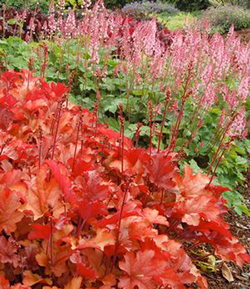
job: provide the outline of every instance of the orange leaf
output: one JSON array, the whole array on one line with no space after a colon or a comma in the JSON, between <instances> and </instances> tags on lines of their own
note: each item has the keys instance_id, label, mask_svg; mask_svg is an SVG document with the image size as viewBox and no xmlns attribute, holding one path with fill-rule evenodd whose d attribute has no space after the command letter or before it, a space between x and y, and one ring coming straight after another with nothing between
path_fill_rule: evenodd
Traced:
<instances>
[{"instance_id":1,"label":"orange leaf","mask_svg":"<svg viewBox=\"0 0 250 289\"><path fill-rule=\"evenodd\" d=\"M22 274L24 275L23 284L28 286L32 286L38 283L44 283L50 285L52 285L52 280L48 278L45 279L41 277L41 276L37 274L33 274L31 271L27 270Z\"/></svg>"},{"instance_id":2,"label":"orange leaf","mask_svg":"<svg viewBox=\"0 0 250 289\"><path fill-rule=\"evenodd\" d=\"M20 208L21 204L19 201L19 196L15 193L9 190L10 189L5 189L5 190L0 187L0 232L4 229L7 234L8 234L15 231L16 229L16 224L23 218L23 214L17 210Z\"/></svg>"},{"instance_id":3,"label":"orange leaf","mask_svg":"<svg viewBox=\"0 0 250 289\"><path fill-rule=\"evenodd\" d=\"M32 180L30 190L29 188L27 199L27 204L23 205L22 211L29 210L33 212L34 216L34 220L38 219L48 212L51 207L53 210L53 216L58 217L63 211L63 206L60 200L60 195L61 191L55 179L51 179L50 182L46 182L47 172L47 166L42 166L38 172L35 179Z\"/></svg>"},{"instance_id":4,"label":"orange leaf","mask_svg":"<svg viewBox=\"0 0 250 289\"><path fill-rule=\"evenodd\" d=\"M115 235L105 229L97 229L95 237L89 240L81 240L79 244L75 249L79 250L87 248L95 248L100 250L103 251L105 246L112 245L116 244L115 243ZM72 249L74 249L73 247Z\"/></svg>"},{"instance_id":5,"label":"orange leaf","mask_svg":"<svg viewBox=\"0 0 250 289\"><path fill-rule=\"evenodd\" d=\"M180 191L184 192L185 197L186 196L196 196L201 194L202 190L204 190L210 180L206 175L202 175L199 171L197 174L193 175L193 171L187 164L184 168L184 175L182 179L180 175L176 176L175 180L178 187Z\"/></svg>"},{"instance_id":6,"label":"orange leaf","mask_svg":"<svg viewBox=\"0 0 250 289\"><path fill-rule=\"evenodd\" d=\"M82 280L82 277L76 277L72 279L64 288L65 289L80 289Z\"/></svg>"},{"instance_id":7,"label":"orange leaf","mask_svg":"<svg viewBox=\"0 0 250 289\"><path fill-rule=\"evenodd\" d=\"M119 288L128 289L133 289L136 285L140 289L152 289L156 288L156 284L152 277L157 276L163 274L166 266L165 262L158 261L154 258L156 253L152 250L148 250L142 252L138 251L135 258L133 251L126 253L124 262L119 262L120 269L126 272L126 275L120 278L119 285L118 283Z\"/></svg>"}]
</instances>

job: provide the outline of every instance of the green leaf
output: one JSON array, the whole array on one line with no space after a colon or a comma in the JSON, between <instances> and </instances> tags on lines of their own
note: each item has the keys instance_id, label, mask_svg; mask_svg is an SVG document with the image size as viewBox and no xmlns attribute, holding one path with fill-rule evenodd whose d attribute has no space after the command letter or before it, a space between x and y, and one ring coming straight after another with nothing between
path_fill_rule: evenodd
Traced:
<instances>
[{"instance_id":1,"label":"green leaf","mask_svg":"<svg viewBox=\"0 0 250 289\"><path fill-rule=\"evenodd\" d=\"M195 160L192 159L189 163L190 167L192 168L194 173L197 173L202 171Z\"/></svg>"},{"instance_id":2,"label":"green leaf","mask_svg":"<svg viewBox=\"0 0 250 289\"><path fill-rule=\"evenodd\" d=\"M236 160L236 164L240 165L244 165L248 164L248 160L247 159L240 156L238 156Z\"/></svg>"},{"instance_id":3,"label":"green leaf","mask_svg":"<svg viewBox=\"0 0 250 289\"><path fill-rule=\"evenodd\" d=\"M120 129L120 125L118 121L112 118L107 118L106 120L108 123L110 128L114 129L115 131L119 131Z\"/></svg>"},{"instance_id":4,"label":"green leaf","mask_svg":"<svg viewBox=\"0 0 250 289\"><path fill-rule=\"evenodd\" d=\"M247 215L249 218L250 216L250 212L246 205L242 204L234 206L234 210L235 210L237 214L241 216L243 213Z\"/></svg>"},{"instance_id":5,"label":"green leaf","mask_svg":"<svg viewBox=\"0 0 250 289\"><path fill-rule=\"evenodd\" d=\"M116 98L112 98L114 99L106 99L103 101L104 111L110 111L108 112L115 113L119 108L119 104L122 104L125 108L126 106L126 99Z\"/></svg>"},{"instance_id":6,"label":"green leaf","mask_svg":"<svg viewBox=\"0 0 250 289\"><path fill-rule=\"evenodd\" d=\"M11 19L10 19L6 22L10 25L15 25L13 24L17 25L22 28L23 27L23 23L19 22L18 21L17 19L13 18Z\"/></svg>"}]
</instances>

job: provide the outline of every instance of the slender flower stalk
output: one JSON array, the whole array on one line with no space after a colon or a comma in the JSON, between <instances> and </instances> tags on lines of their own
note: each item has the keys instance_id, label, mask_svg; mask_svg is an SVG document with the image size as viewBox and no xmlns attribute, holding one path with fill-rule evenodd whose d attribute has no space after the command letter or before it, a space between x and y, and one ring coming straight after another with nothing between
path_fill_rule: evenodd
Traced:
<instances>
[{"instance_id":1,"label":"slender flower stalk","mask_svg":"<svg viewBox=\"0 0 250 289\"><path fill-rule=\"evenodd\" d=\"M163 130L165 122L167 110L169 106L171 95L171 91L169 85L166 90L166 93L165 104L163 118L161 125L161 128L159 136L158 145L158 154L160 150L160 145L162 137Z\"/></svg>"},{"instance_id":2,"label":"slender flower stalk","mask_svg":"<svg viewBox=\"0 0 250 289\"><path fill-rule=\"evenodd\" d=\"M150 153L150 157L152 154L152 143L153 127L153 107L152 100L149 100L148 104L149 118L150 135L150 147L149 149Z\"/></svg>"},{"instance_id":3,"label":"slender flower stalk","mask_svg":"<svg viewBox=\"0 0 250 289\"><path fill-rule=\"evenodd\" d=\"M65 97L62 97L62 98L59 102L57 117L56 129L54 137L53 145L52 150L51 160L55 159L54 158L55 149L56 145L57 137L59 128L61 113L63 104L65 100Z\"/></svg>"},{"instance_id":4,"label":"slender flower stalk","mask_svg":"<svg viewBox=\"0 0 250 289\"><path fill-rule=\"evenodd\" d=\"M207 188L210 186L214 178L218 167L226 151L230 146L234 138L230 138L232 139L225 145L223 150L220 156L213 172L209 182L207 186Z\"/></svg>"},{"instance_id":5,"label":"slender flower stalk","mask_svg":"<svg viewBox=\"0 0 250 289\"><path fill-rule=\"evenodd\" d=\"M135 145L137 149L138 148L139 142L140 133L140 129L142 125L142 123L137 123L136 127L135 138L135 143L136 141Z\"/></svg>"},{"instance_id":6,"label":"slender flower stalk","mask_svg":"<svg viewBox=\"0 0 250 289\"><path fill-rule=\"evenodd\" d=\"M74 170L74 169L76 158L77 149L80 132L80 129L82 125L82 110L80 110L79 118L79 122L77 127L77 131L76 140L74 153L73 160L72 169L72 173Z\"/></svg>"},{"instance_id":7,"label":"slender flower stalk","mask_svg":"<svg viewBox=\"0 0 250 289\"><path fill-rule=\"evenodd\" d=\"M119 116L120 124L120 137L121 139L120 141L121 145L120 143L121 155L121 172L123 175L124 171L124 128L125 122L123 117L121 116Z\"/></svg>"},{"instance_id":8,"label":"slender flower stalk","mask_svg":"<svg viewBox=\"0 0 250 289\"><path fill-rule=\"evenodd\" d=\"M169 152L172 151L174 151L175 147L175 144L179 133L179 129L183 115L184 107L184 105L188 97L192 94L192 90L188 91L188 87L190 83L191 79L193 75L192 71L193 69L193 64L191 61L188 66L188 73L185 84L182 97L181 100L181 106L177 119L170 141L169 146Z\"/></svg>"},{"instance_id":9,"label":"slender flower stalk","mask_svg":"<svg viewBox=\"0 0 250 289\"><path fill-rule=\"evenodd\" d=\"M41 78L44 79L45 79L45 74L46 68L48 61L48 48L46 44L47 43L43 43L42 47L44 51L44 59L43 63L41 67Z\"/></svg>"},{"instance_id":10,"label":"slender flower stalk","mask_svg":"<svg viewBox=\"0 0 250 289\"><path fill-rule=\"evenodd\" d=\"M207 175L209 175L211 173L212 167L219 153L219 152L223 146L223 142L227 133L238 114L236 113L235 113L232 118L228 123L224 129L224 131L222 133L219 143L217 150L214 156L213 157L213 158L209 167Z\"/></svg>"},{"instance_id":11,"label":"slender flower stalk","mask_svg":"<svg viewBox=\"0 0 250 289\"><path fill-rule=\"evenodd\" d=\"M50 218L50 230L51 228L50 235L50 240L49 238L50 246L50 255L51 267L55 266L54 265L54 261L53 246L53 215L51 215Z\"/></svg>"},{"instance_id":12,"label":"slender flower stalk","mask_svg":"<svg viewBox=\"0 0 250 289\"><path fill-rule=\"evenodd\" d=\"M129 180L125 182L124 187L123 197L121 206L120 211L118 224L117 229L116 239L115 243L115 247L114 251L113 260L111 268L111 273L115 264L116 260L119 246L119 238L121 226L121 224L124 208L126 202L127 194L129 190L130 182L130 180Z\"/></svg>"},{"instance_id":13,"label":"slender flower stalk","mask_svg":"<svg viewBox=\"0 0 250 289\"><path fill-rule=\"evenodd\" d=\"M38 129L39 137L38 135L39 139L39 170L41 166L41 157L42 149L43 135L41 126L39 126L39 131Z\"/></svg>"}]
</instances>

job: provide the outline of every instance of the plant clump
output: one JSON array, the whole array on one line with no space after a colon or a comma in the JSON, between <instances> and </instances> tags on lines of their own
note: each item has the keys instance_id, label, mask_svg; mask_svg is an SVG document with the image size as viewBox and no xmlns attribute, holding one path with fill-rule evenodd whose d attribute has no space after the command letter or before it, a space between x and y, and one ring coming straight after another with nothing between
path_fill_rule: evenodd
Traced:
<instances>
[{"instance_id":1,"label":"plant clump","mask_svg":"<svg viewBox=\"0 0 250 289\"><path fill-rule=\"evenodd\" d=\"M173 14L179 12L179 10L169 3L164 3L160 1L153 2L149 1L143 1L141 2L134 2L127 4L122 8L122 12L125 13L132 15L139 14L161 13L166 12L164 13Z\"/></svg>"},{"instance_id":2,"label":"plant clump","mask_svg":"<svg viewBox=\"0 0 250 289\"><path fill-rule=\"evenodd\" d=\"M147 149L134 147L132 141L124 136L124 118L123 105L119 107L120 132L115 132L98 121L97 111L99 107L98 98L94 114L67 101L69 90L64 84L46 83L43 78L34 77L30 71L15 72L11 70L3 73L0 79L0 230L0 256L1 268L0 285L4 288L20 289L41 288L45 289L94 288L156 288L160 287L179 288L196 283L202 288L208 288L206 280L200 273L187 253L201 244L212 244L214 254L225 261L233 261L241 266L245 263L250 263L250 258L243 247L235 237L230 234L228 225L221 216L227 210L221 195L225 188L213 185L210 178L200 173L194 175L190 167L185 167L184 176L180 175L177 166L177 155L171 152L170 148L156 150L151 147ZM186 250L185 243L194 244ZM167 100L171 96L168 89ZM204 254L200 257L204 262Z\"/></svg>"},{"instance_id":3,"label":"plant clump","mask_svg":"<svg viewBox=\"0 0 250 289\"><path fill-rule=\"evenodd\" d=\"M250 27L250 10L239 6L227 4L227 5L220 6L216 7L212 7L206 10L203 14L203 16L209 20L214 30L218 31L222 34L223 34L229 31L230 27L233 25L236 31L237 30L243 29L249 27Z\"/></svg>"}]
</instances>

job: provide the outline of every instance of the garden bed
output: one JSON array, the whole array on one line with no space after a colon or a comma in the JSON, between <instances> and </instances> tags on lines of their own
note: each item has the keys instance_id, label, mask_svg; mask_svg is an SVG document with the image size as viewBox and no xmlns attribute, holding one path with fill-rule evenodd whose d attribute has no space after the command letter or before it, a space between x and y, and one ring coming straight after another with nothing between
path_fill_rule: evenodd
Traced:
<instances>
[{"instance_id":1,"label":"garden bed","mask_svg":"<svg viewBox=\"0 0 250 289\"><path fill-rule=\"evenodd\" d=\"M210 37L209 26L202 27L198 24L174 33L162 28L160 32L156 20L137 21L118 13L109 13L100 2L80 20L71 9L67 17L57 17L50 6L51 15L46 24L30 21L26 31L19 31L24 39L9 37L5 32L16 24L9 18L0 45L0 289L72 289L89 288L154 289L166 288L179 289L248 288L250 267L243 264L250 264L249 247L249 228L247 216L237 216L232 210L249 216L249 171L246 182L245 173L249 167L250 142L249 131L250 47L236 38L231 27L229 36L224 39L217 33Z\"/></svg>"}]
</instances>

